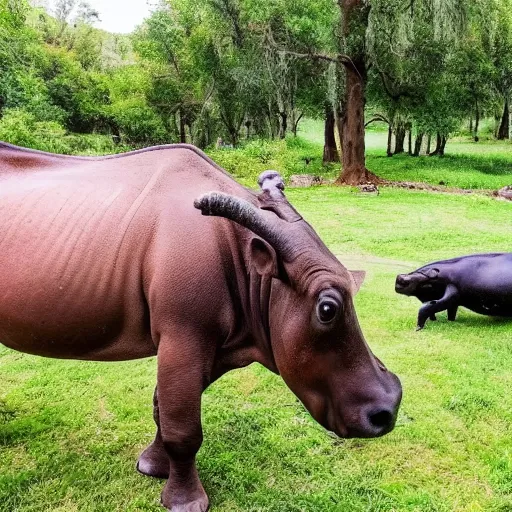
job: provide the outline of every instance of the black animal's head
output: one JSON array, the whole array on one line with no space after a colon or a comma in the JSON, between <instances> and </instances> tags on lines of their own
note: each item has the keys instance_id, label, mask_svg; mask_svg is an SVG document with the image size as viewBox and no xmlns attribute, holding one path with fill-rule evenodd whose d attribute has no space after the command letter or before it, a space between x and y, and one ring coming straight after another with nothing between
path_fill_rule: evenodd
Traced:
<instances>
[{"instance_id":1,"label":"black animal's head","mask_svg":"<svg viewBox=\"0 0 512 512\"><path fill-rule=\"evenodd\" d=\"M442 296L445 285L439 278L439 269L432 267L424 267L408 274L399 274L396 279L395 286L395 291L400 294L417 297L421 300L436 300Z\"/></svg>"}]
</instances>

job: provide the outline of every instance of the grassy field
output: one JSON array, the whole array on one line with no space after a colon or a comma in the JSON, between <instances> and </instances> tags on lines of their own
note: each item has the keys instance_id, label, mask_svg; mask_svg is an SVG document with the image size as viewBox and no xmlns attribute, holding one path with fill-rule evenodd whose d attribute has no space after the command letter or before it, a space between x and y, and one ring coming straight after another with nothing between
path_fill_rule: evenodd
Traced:
<instances>
[{"instance_id":1,"label":"grassy field","mask_svg":"<svg viewBox=\"0 0 512 512\"><path fill-rule=\"evenodd\" d=\"M512 184L512 144L508 141L482 142L476 143L468 138L459 137L448 141L446 148L446 154L443 158L424 156L413 158L407 155L397 155L390 158L386 156L387 132L379 129L367 131L366 139L367 159L367 167L382 178L394 181L404 181L421 182L437 185L442 181L446 186L473 189L498 189L506 185ZM316 147L323 145L323 127L322 122L308 119L302 123L301 137ZM329 170L332 177L338 174L338 169L335 167Z\"/></svg>"},{"instance_id":2,"label":"grassy field","mask_svg":"<svg viewBox=\"0 0 512 512\"><path fill-rule=\"evenodd\" d=\"M349 188L322 187L287 191L289 199L313 225L334 253L351 269L367 269L368 275L355 304L363 330L372 349L403 381L404 397L396 429L390 435L374 440L339 440L319 427L278 377L256 365L226 375L204 393L203 410L205 441L198 457L199 469L214 512L301 511L369 512L386 511L445 512L512 511L512 324L461 310L456 323L447 323L445 313L419 333L414 332L418 301L394 293L394 277L428 261L474 252L509 251L512 234L512 204L477 195L440 194L382 188L379 196L362 195ZM159 496L163 482L138 475L134 470L137 456L153 437L151 400L155 378L155 360L108 364L49 360L0 349L0 512L91 512L160 511ZM302 156L318 146L303 141L277 147L259 143L246 152L216 152L220 164L235 168L240 179L250 185L260 168L276 167L288 175L303 165ZM498 175L463 168L459 182L474 180L485 188L493 188ZM511 168L512 157L499 150L498 156ZM496 157L469 152L470 161ZM370 149L370 161L380 162L379 150Z\"/></svg>"}]
</instances>

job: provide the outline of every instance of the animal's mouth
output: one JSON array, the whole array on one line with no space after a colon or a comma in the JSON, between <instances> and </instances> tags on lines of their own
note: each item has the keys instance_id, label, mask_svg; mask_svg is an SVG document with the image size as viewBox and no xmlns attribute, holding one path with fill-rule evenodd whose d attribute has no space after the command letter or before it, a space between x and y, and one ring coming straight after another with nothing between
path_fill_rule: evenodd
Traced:
<instances>
[{"instance_id":1,"label":"animal's mouth","mask_svg":"<svg viewBox=\"0 0 512 512\"><path fill-rule=\"evenodd\" d=\"M411 282L401 277L396 278L395 287L395 291L398 293L405 293L409 288L411 284Z\"/></svg>"},{"instance_id":2,"label":"animal's mouth","mask_svg":"<svg viewBox=\"0 0 512 512\"><path fill-rule=\"evenodd\" d=\"M395 285L395 291L398 293L404 293L406 290L408 286L407 285L401 284L397 282Z\"/></svg>"}]
</instances>

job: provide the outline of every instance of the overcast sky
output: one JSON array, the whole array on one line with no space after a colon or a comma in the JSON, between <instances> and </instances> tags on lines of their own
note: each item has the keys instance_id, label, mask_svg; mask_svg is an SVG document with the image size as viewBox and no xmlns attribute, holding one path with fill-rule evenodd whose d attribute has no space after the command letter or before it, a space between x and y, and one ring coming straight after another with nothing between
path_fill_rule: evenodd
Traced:
<instances>
[{"instance_id":1,"label":"overcast sky","mask_svg":"<svg viewBox=\"0 0 512 512\"><path fill-rule=\"evenodd\" d=\"M150 5L156 4L155 0L87 0L90 5L100 13L101 22L93 24L98 28L117 33L129 33L148 16L150 9ZM43 0L36 3L41 3L45 4L51 9L55 4L55 0Z\"/></svg>"},{"instance_id":2,"label":"overcast sky","mask_svg":"<svg viewBox=\"0 0 512 512\"><path fill-rule=\"evenodd\" d=\"M99 11L101 22L94 25L110 32L123 33L129 33L149 15L150 7L147 0L88 0L90 5Z\"/></svg>"}]
</instances>

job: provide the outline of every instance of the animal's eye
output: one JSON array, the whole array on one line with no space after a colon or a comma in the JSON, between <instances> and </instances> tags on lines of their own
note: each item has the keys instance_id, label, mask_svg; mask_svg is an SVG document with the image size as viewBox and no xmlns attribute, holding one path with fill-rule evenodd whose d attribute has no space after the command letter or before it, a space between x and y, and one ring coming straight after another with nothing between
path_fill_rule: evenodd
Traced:
<instances>
[{"instance_id":1,"label":"animal's eye","mask_svg":"<svg viewBox=\"0 0 512 512\"><path fill-rule=\"evenodd\" d=\"M439 273L439 269L435 268L431 268L433 269L428 270L427 274L426 274L428 278L432 279L436 279L437 278Z\"/></svg>"},{"instance_id":2,"label":"animal's eye","mask_svg":"<svg viewBox=\"0 0 512 512\"><path fill-rule=\"evenodd\" d=\"M320 322L325 324L333 321L336 317L338 313L339 307L337 303L333 299L327 298L322 298L317 305L317 315Z\"/></svg>"}]
</instances>

